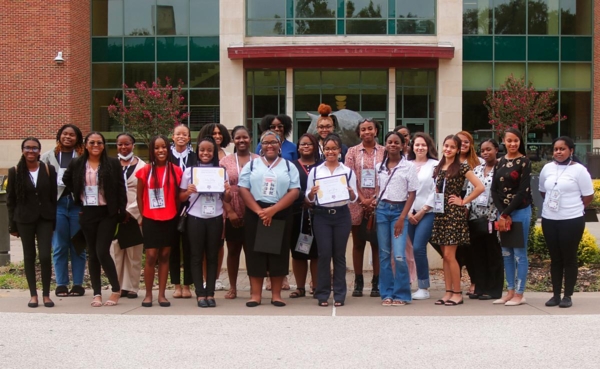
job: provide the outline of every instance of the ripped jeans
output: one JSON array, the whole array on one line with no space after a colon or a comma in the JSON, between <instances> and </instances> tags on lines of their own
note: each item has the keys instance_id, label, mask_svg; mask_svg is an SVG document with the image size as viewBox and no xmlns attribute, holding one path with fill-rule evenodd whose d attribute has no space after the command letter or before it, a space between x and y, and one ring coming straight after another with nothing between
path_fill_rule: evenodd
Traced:
<instances>
[{"instance_id":1,"label":"ripped jeans","mask_svg":"<svg viewBox=\"0 0 600 369\"><path fill-rule=\"evenodd\" d=\"M402 234L398 237L394 237L394 226L401 214L403 210L405 203L393 204L381 201L376 210L376 225L379 248L380 270L380 276L379 283L382 300L388 298L411 302L410 277L405 253L408 230L408 220L405 219ZM395 276L392 271L391 263L392 249L395 260Z\"/></svg>"},{"instance_id":2,"label":"ripped jeans","mask_svg":"<svg viewBox=\"0 0 600 369\"><path fill-rule=\"evenodd\" d=\"M502 254L503 258L508 290L514 290L518 294L523 294L525 289L528 272L528 265L527 244L529 232L531 216L532 215L531 206L526 207L526 208L513 211L510 215L513 223L517 222L521 222L523 225L524 238L525 244L523 248L502 247Z\"/></svg>"}]
</instances>

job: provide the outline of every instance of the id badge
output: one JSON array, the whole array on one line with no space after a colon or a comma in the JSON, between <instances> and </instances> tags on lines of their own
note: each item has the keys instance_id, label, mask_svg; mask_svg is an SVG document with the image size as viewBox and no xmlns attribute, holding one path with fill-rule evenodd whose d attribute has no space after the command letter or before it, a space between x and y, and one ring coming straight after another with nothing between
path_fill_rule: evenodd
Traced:
<instances>
[{"instance_id":1,"label":"id badge","mask_svg":"<svg viewBox=\"0 0 600 369\"><path fill-rule=\"evenodd\" d=\"M98 186L85 186L85 205L88 206L98 206Z\"/></svg>"},{"instance_id":2,"label":"id badge","mask_svg":"<svg viewBox=\"0 0 600 369\"><path fill-rule=\"evenodd\" d=\"M214 216L216 212L216 198L214 194L210 194L206 195L201 195L201 215L204 216Z\"/></svg>"},{"instance_id":3,"label":"id badge","mask_svg":"<svg viewBox=\"0 0 600 369\"><path fill-rule=\"evenodd\" d=\"M313 235L306 234L300 233L299 237L296 244L295 251L304 254L308 255L310 251L313 239Z\"/></svg>"},{"instance_id":4,"label":"id badge","mask_svg":"<svg viewBox=\"0 0 600 369\"><path fill-rule=\"evenodd\" d=\"M476 201L476 205L481 206L487 206L488 204L488 199L489 199L487 191L485 191L485 192L478 196Z\"/></svg>"},{"instance_id":5,"label":"id badge","mask_svg":"<svg viewBox=\"0 0 600 369\"><path fill-rule=\"evenodd\" d=\"M375 188L375 170L373 169L363 169L361 175L361 188Z\"/></svg>"},{"instance_id":6,"label":"id badge","mask_svg":"<svg viewBox=\"0 0 600 369\"><path fill-rule=\"evenodd\" d=\"M58 172L57 173L57 185L60 186L64 187L65 186L63 182L63 176L66 171L67 168L59 168Z\"/></svg>"},{"instance_id":7,"label":"id badge","mask_svg":"<svg viewBox=\"0 0 600 369\"><path fill-rule=\"evenodd\" d=\"M549 209L556 212L559 211L560 194L560 190L555 189L550 192L548 204Z\"/></svg>"},{"instance_id":8,"label":"id badge","mask_svg":"<svg viewBox=\"0 0 600 369\"><path fill-rule=\"evenodd\" d=\"M165 203L164 192L163 188L158 188L160 189L148 189L149 193L150 207L150 209L158 209L165 208Z\"/></svg>"},{"instance_id":9,"label":"id badge","mask_svg":"<svg viewBox=\"0 0 600 369\"><path fill-rule=\"evenodd\" d=\"M442 193L435 193L434 198L434 207L433 212L436 213L444 213L444 194Z\"/></svg>"},{"instance_id":10,"label":"id badge","mask_svg":"<svg viewBox=\"0 0 600 369\"><path fill-rule=\"evenodd\" d=\"M266 174L263 178L262 191L262 195L266 197L276 197L276 192L277 178L273 176L267 175Z\"/></svg>"}]
</instances>

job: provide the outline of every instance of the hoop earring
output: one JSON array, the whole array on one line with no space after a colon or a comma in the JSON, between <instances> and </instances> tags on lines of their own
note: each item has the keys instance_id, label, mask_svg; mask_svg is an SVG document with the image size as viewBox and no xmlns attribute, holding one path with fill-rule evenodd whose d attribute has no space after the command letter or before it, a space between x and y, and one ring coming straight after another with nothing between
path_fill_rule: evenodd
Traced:
<instances>
[{"instance_id":1,"label":"hoop earring","mask_svg":"<svg viewBox=\"0 0 600 369\"><path fill-rule=\"evenodd\" d=\"M259 156L264 157L264 152L261 147L261 150L259 152Z\"/></svg>"}]
</instances>

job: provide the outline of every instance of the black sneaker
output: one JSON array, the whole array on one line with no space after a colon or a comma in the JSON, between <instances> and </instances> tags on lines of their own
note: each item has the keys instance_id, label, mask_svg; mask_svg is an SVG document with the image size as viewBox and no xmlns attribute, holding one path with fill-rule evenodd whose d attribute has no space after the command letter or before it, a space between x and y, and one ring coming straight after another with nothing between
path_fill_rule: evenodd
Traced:
<instances>
[{"instance_id":1,"label":"black sneaker","mask_svg":"<svg viewBox=\"0 0 600 369\"><path fill-rule=\"evenodd\" d=\"M570 296L564 296L560 303L559 302L559 307L562 308L568 308L572 306L572 301Z\"/></svg>"},{"instance_id":2,"label":"black sneaker","mask_svg":"<svg viewBox=\"0 0 600 369\"><path fill-rule=\"evenodd\" d=\"M560 295L556 296L554 296L545 303L545 306L550 307L558 306L560 304L561 300Z\"/></svg>"}]
</instances>

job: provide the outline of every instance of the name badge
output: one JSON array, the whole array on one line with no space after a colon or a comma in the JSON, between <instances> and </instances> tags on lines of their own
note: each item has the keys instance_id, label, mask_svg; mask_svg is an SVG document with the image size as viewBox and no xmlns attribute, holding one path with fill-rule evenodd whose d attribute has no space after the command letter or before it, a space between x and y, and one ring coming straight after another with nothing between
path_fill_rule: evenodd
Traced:
<instances>
[{"instance_id":1,"label":"name badge","mask_svg":"<svg viewBox=\"0 0 600 369\"><path fill-rule=\"evenodd\" d=\"M201 200L200 198L201 206L201 215L204 216L214 216L216 212L216 196L213 194L208 194L206 195L201 195Z\"/></svg>"},{"instance_id":2,"label":"name badge","mask_svg":"<svg viewBox=\"0 0 600 369\"><path fill-rule=\"evenodd\" d=\"M150 204L149 205L150 209L158 209L165 208L165 203L164 192L163 188L158 188L160 189L148 189L148 192Z\"/></svg>"},{"instance_id":3,"label":"name badge","mask_svg":"<svg viewBox=\"0 0 600 369\"><path fill-rule=\"evenodd\" d=\"M363 169L361 173L361 187L364 188L375 188L375 170L373 169Z\"/></svg>"},{"instance_id":4,"label":"name badge","mask_svg":"<svg viewBox=\"0 0 600 369\"><path fill-rule=\"evenodd\" d=\"M98 186L85 186L85 206L98 206Z\"/></svg>"},{"instance_id":5,"label":"name badge","mask_svg":"<svg viewBox=\"0 0 600 369\"><path fill-rule=\"evenodd\" d=\"M306 234L302 233L300 233L299 237L296 244L295 251L304 254L308 255L310 251L312 245L313 239L313 235Z\"/></svg>"},{"instance_id":6,"label":"name badge","mask_svg":"<svg viewBox=\"0 0 600 369\"><path fill-rule=\"evenodd\" d=\"M444 194L442 193L435 193L434 196L434 207L433 212L436 213L444 213Z\"/></svg>"},{"instance_id":7,"label":"name badge","mask_svg":"<svg viewBox=\"0 0 600 369\"><path fill-rule=\"evenodd\" d=\"M556 212L559 211L560 196L561 196L559 189L555 189L551 191L549 195L548 206L549 209Z\"/></svg>"},{"instance_id":8,"label":"name badge","mask_svg":"<svg viewBox=\"0 0 600 369\"><path fill-rule=\"evenodd\" d=\"M485 191L485 192L478 196L476 201L476 205L479 206L487 206L489 197L487 191Z\"/></svg>"},{"instance_id":9,"label":"name badge","mask_svg":"<svg viewBox=\"0 0 600 369\"><path fill-rule=\"evenodd\" d=\"M66 173L66 168L59 168L58 172L57 173L57 185L60 186L64 187L65 186L63 182L63 178L65 171Z\"/></svg>"},{"instance_id":10,"label":"name badge","mask_svg":"<svg viewBox=\"0 0 600 369\"><path fill-rule=\"evenodd\" d=\"M263 178L262 191L262 195L268 197L275 197L277 196L276 192L277 180L276 176L266 175Z\"/></svg>"}]
</instances>

